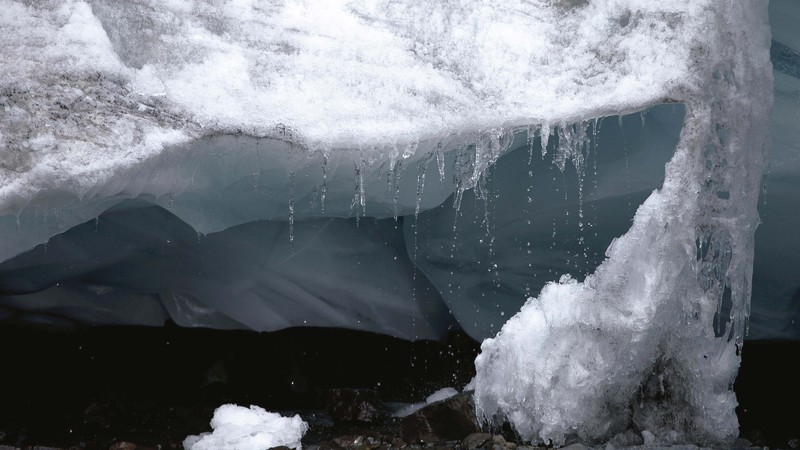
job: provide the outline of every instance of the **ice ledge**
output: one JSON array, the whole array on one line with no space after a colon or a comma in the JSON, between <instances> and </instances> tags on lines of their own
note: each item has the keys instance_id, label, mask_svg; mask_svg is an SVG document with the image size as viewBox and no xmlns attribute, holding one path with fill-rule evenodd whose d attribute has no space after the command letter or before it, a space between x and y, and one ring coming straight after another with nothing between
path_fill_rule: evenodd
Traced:
<instances>
[{"instance_id":1,"label":"ice ledge","mask_svg":"<svg viewBox=\"0 0 800 450\"><path fill-rule=\"evenodd\" d=\"M177 144L211 135L240 133L256 137L284 138L314 151L396 149L400 156L419 143L485 130L567 122L634 110L670 98L680 98L681 88L694 83L689 67L693 58L702 57L692 40L702 26L702 2L688 5L678 1L617 3L613 2L569 3L544 1L489 5L419 5L414 2L335 1L312 5L276 5L245 2L241 8L186 2L140 2L122 5L100 0L31 5L3 0L3 44L0 53L0 86L4 109L0 130L5 149L0 211L16 210L53 184L79 195L121 171Z\"/></svg>"}]
</instances>

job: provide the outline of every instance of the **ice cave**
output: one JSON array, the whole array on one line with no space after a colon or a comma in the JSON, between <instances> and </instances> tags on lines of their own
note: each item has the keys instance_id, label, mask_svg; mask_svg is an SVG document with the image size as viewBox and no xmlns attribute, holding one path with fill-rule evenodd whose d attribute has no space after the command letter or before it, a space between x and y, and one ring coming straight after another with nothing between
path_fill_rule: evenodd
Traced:
<instances>
[{"instance_id":1,"label":"ice cave","mask_svg":"<svg viewBox=\"0 0 800 450\"><path fill-rule=\"evenodd\" d=\"M0 1L0 330L159 329L170 327L256 334L298 329L347 329L413 342L445 341L456 329L481 347L472 363L475 416L485 429L507 429L529 445L732 447L741 441L734 380L750 344L800 341L800 242L797 238L800 164L800 3L790 0L507 0L424 2L412 0L170 0ZM217 409L212 426L263 440L234 444L215 434L187 437L186 448L298 448L309 424L254 407L238 410L229 405ZM272 440L264 427L293 429L286 441ZM6 434L0 414L0 448Z\"/></svg>"}]
</instances>

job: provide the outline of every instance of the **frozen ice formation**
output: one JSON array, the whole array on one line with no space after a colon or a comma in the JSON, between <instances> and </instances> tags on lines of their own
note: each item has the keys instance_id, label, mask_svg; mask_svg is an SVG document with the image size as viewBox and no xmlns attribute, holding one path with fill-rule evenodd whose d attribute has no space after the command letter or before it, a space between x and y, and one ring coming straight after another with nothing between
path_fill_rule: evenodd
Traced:
<instances>
[{"instance_id":1,"label":"frozen ice formation","mask_svg":"<svg viewBox=\"0 0 800 450\"><path fill-rule=\"evenodd\" d=\"M0 77L2 164L0 171L0 248L2 295L0 313L5 319L42 322L160 323L167 317L185 325L270 329L314 323L377 330L408 338L435 338L452 323L439 312L452 308L407 262L417 256L415 240L400 235L416 215L437 207L454 193L456 207L469 189L486 183L489 167L499 156L534 139L556 143L559 133L580 120L630 112L676 98L675 90L692 84L690 35L678 31L704 16L697 6L550 1L486 4L421 5L416 2L323 2L319 4L258 2L142 1L124 3L97 1L24 2L3 0ZM104 230L103 213L127 200L143 201L168 211L153 222L149 208L139 208L126 223L182 222L201 235L233 233L241 225L265 220L272 229L283 228L289 242L262 247L259 257L240 256L236 247L174 249L173 241L158 226L110 230L100 238L65 232L97 218L97 232ZM334 274L310 282L307 273L323 274L339 254L360 266L361 253L329 247L328 258L298 257L291 247L306 248L294 235L323 225L319 220L347 217L378 219L400 217L396 227L377 225L382 231L401 230L367 253L361 269L331 291ZM132 232L140 234L129 251L85 248L129 239ZM226 261L226 268L174 258L202 254L198 261ZM384 278L367 269L394 258ZM45 243L58 234L63 252ZM409 256L398 255L398 243L405 243ZM398 326L384 327L399 310ZM360 288L381 285L377 296ZM474 336L487 336L486 328L475 327ZM74 264L85 255L97 262ZM285 301L300 293L306 302ZM561 152L561 166L574 156ZM394 274L410 271L410 281ZM301 317L312 308L314 318ZM143 264L151 257L160 264Z\"/></svg>"},{"instance_id":2,"label":"frozen ice formation","mask_svg":"<svg viewBox=\"0 0 800 450\"><path fill-rule=\"evenodd\" d=\"M765 2L708 3L693 49L699 57L693 71L699 81L679 92L688 109L674 156L667 165L663 187L653 192L637 210L631 229L608 247L605 260L581 283L567 276L547 285L508 321L495 338L485 340L476 363L476 406L486 417L507 418L523 437L560 445L575 439L587 443L605 443L635 431L647 436L646 443L664 445L690 442L708 445L730 446L739 432L732 386L738 366L749 306L755 228L759 220L756 208L761 182L761 169L769 139L772 81L768 50L771 42Z\"/></svg>"},{"instance_id":3,"label":"frozen ice formation","mask_svg":"<svg viewBox=\"0 0 800 450\"><path fill-rule=\"evenodd\" d=\"M429 2L376 0L286 2L177 0L0 2L0 152L0 320L158 324L169 318L182 325L269 330L300 325L341 326L378 331L413 339L438 337L456 321L475 337L497 336L484 342L475 382L477 410L488 419L508 420L524 437L538 441L598 443L647 436L647 443L728 445L737 433L732 389L749 312L756 210L770 128L773 90L766 1L666 0L550 0ZM764 238L783 258L766 262L761 276L771 286L752 290L769 304L753 323L770 332L770 314L786 314L798 283L789 266L770 270L798 253L780 240L790 225L782 224L780 233ZM780 113L771 128L792 140L798 46L786 20L775 34ZM780 146L767 213L783 219L782 205L795 201L796 145ZM797 7L775 3L793 15Z\"/></svg>"},{"instance_id":4,"label":"frozen ice formation","mask_svg":"<svg viewBox=\"0 0 800 450\"><path fill-rule=\"evenodd\" d=\"M276 447L283 446L297 450L301 450L301 439L308 429L308 425L297 415L290 417L284 417L277 413L269 412L258 406L252 406L248 408L231 404L226 404L217 408L211 421L212 432L194 436L188 436L183 443L183 447L188 450L264 450Z\"/></svg>"}]
</instances>

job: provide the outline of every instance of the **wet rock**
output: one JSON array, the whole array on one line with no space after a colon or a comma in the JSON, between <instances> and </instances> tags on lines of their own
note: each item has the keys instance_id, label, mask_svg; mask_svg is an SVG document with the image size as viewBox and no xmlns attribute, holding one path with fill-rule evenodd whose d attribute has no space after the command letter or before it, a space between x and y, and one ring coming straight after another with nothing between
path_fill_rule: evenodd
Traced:
<instances>
[{"instance_id":1,"label":"wet rock","mask_svg":"<svg viewBox=\"0 0 800 450\"><path fill-rule=\"evenodd\" d=\"M492 435L488 433L471 433L464 438L461 443L463 448L469 450L473 450L481 447L492 439Z\"/></svg>"},{"instance_id":2,"label":"wet rock","mask_svg":"<svg viewBox=\"0 0 800 450\"><path fill-rule=\"evenodd\" d=\"M561 450L589 450L588 447L583 444L579 443L574 443L561 448L563 449Z\"/></svg>"},{"instance_id":3,"label":"wet rock","mask_svg":"<svg viewBox=\"0 0 800 450\"><path fill-rule=\"evenodd\" d=\"M355 447L360 446L365 442L364 436L339 436L331 440L335 443L341 447L346 448L351 448Z\"/></svg>"},{"instance_id":4,"label":"wet rock","mask_svg":"<svg viewBox=\"0 0 800 450\"><path fill-rule=\"evenodd\" d=\"M481 431L475 415L475 410L472 392L465 392L427 406L402 419L402 437L407 442L443 442L451 440L458 440L471 433L476 433ZM491 439L491 434L487 439Z\"/></svg>"},{"instance_id":5,"label":"wet rock","mask_svg":"<svg viewBox=\"0 0 800 450\"><path fill-rule=\"evenodd\" d=\"M332 389L328 391L325 400L325 405L326 409L335 422L341 422L356 421L365 422L376 422L386 417L386 412L376 391L365 389Z\"/></svg>"},{"instance_id":6,"label":"wet rock","mask_svg":"<svg viewBox=\"0 0 800 450\"><path fill-rule=\"evenodd\" d=\"M109 450L135 450L137 449L137 445L129 442L118 442L109 447Z\"/></svg>"}]
</instances>

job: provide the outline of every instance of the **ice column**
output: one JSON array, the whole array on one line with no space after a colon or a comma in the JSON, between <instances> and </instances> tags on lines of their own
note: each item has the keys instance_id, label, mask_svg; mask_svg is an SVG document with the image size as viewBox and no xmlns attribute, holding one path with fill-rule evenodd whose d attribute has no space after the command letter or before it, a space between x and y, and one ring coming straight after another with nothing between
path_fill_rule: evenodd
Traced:
<instances>
[{"instance_id":1,"label":"ice column","mask_svg":"<svg viewBox=\"0 0 800 450\"><path fill-rule=\"evenodd\" d=\"M536 298L530 298L520 312L507 322L495 338L485 340L476 363L476 404L479 415L495 421L508 420L524 438L562 445L570 442L632 444L671 444L730 445L737 435L736 398L731 388L739 366L749 307L754 232L759 219L756 209L765 152L769 143L772 85L766 1L711 2L705 13L706 26L690 52L696 78L674 89L669 100L687 103L687 114L675 154L667 165L664 184L639 207L630 230L608 247L606 260L581 284L564 276L560 282L547 285Z\"/></svg>"}]
</instances>

